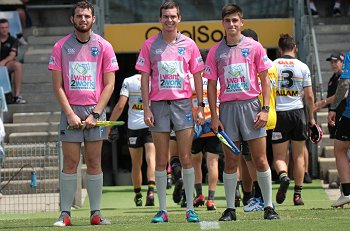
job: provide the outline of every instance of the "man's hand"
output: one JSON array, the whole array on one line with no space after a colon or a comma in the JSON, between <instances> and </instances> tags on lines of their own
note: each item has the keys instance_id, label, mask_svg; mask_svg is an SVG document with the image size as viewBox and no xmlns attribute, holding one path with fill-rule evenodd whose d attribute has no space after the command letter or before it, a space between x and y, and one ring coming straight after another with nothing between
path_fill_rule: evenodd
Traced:
<instances>
[{"instance_id":1,"label":"man's hand","mask_svg":"<svg viewBox=\"0 0 350 231\"><path fill-rule=\"evenodd\" d=\"M203 107L198 107L196 113L196 125L200 125L204 124L204 111Z\"/></svg>"},{"instance_id":2,"label":"man's hand","mask_svg":"<svg viewBox=\"0 0 350 231\"><path fill-rule=\"evenodd\" d=\"M257 114L255 119L254 122L254 128L264 128L266 126L268 119L268 112L264 110L263 110Z\"/></svg>"},{"instance_id":3,"label":"man's hand","mask_svg":"<svg viewBox=\"0 0 350 231\"><path fill-rule=\"evenodd\" d=\"M76 114L72 114L72 115L67 116L68 124L75 129L77 129L81 128L82 121L81 120Z\"/></svg>"},{"instance_id":4,"label":"man's hand","mask_svg":"<svg viewBox=\"0 0 350 231\"><path fill-rule=\"evenodd\" d=\"M87 128L87 129L95 127L98 120L99 119L95 119L91 113L85 120L84 122L83 120L83 125L82 129Z\"/></svg>"},{"instance_id":5,"label":"man's hand","mask_svg":"<svg viewBox=\"0 0 350 231\"><path fill-rule=\"evenodd\" d=\"M154 117L152 111L149 109L145 109L144 107L144 120L145 124L149 127L154 127L155 125Z\"/></svg>"},{"instance_id":6,"label":"man's hand","mask_svg":"<svg viewBox=\"0 0 350 231\"><path fill-rule=\"evenodd\" d=\"M328 116L328 124L334 127L335 125L336 116L336 112L332 111L329 111Z\"/></svg>"},{"instance_id":7,"label":"man's hand","mask_svg":"<svg viewBox=\"0 0 350 231\"><path fill-rule=\"evenodd\" d=\"M211 123L211 128L216 132L218 132L219 128L219 127L223 130L225 130L224 127L219 119L216 117L217 118L212 118Z\"/></svg>"}]
</instances>

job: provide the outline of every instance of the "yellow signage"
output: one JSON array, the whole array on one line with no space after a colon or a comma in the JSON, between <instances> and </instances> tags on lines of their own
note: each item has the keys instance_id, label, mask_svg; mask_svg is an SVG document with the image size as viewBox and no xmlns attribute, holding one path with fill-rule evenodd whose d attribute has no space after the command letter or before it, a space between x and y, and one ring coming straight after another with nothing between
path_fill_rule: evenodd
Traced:
<instances>
[{"instance_id":1,"label":"yellow signage","mask_svg":"<svg viewBox=\"0 0 350 231\"><path fill-rule=\"evenodd\" d=\"M158 33L161 31L161 23L136 23L134 24L106 24L104 28L105 38L110 42L117 53L137 53L145 40ZM259 40L265 48L274 48L278 46L279 35L283 33L294 35L294 21L291 17L287 19L260 19L244 20L244 28L249 28L255 30L259 36ZM223 38L224 32L221 21L192 21L188 22L181 22L177 28L185 35L192 38L200 49L209 49Z\"/></svg>"}]
</instances>

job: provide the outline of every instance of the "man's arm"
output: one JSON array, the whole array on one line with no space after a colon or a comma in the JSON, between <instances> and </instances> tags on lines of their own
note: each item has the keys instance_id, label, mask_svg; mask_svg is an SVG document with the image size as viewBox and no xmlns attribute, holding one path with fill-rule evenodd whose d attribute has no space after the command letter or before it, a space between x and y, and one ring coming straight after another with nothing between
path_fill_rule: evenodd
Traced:
<instances>
[{"instance_id":1,"label":"man's arm","mask_svg":"<svg viewBox=\"0 0 350 231\"><path fill-rule=\"evenodd\" d=\"M16 52L12 51L11 51L8 56L1 60L0 62L0 66L6 66L6 64L10 61L11 61L15 60L16 56Z\"/></svg>"},{"instance_id":2,"label":"man's arm","mask_svg":"<svg viewBox=\"0 0 350 231\"><path fill-rule=\"evenodd\" d=\"M222 130L224 130L224 128L219 119L216 108L217 100L217 81L215 80L208 79L207 92L207 97L208 99L211 116L211 127L214 131L218 131L218 127L221 127Z\"/></svg>"},{"instance_id":3,"label":"man's arm","mask_svg":"<svg viewBox=\"0 0 350 231\"><path fill-rule=\"evenodd\" d=\"M115 82L115 72L106 72L108 73L104 73L103 77L104 81L104 88L102 92L99 100L94 110L94 112L101 114L102 112L106 106L112 94L113 94Z\"/></svg>"},{"instance_id":4,"label":"man's arm","mask_svg":"<svg viewBox=\"0 0 350 231\"><path fill-rule=\"evenodd\" d=\"M314 107L314 97L313 93L312 88L311 86L304 88L304 93L305 101L308 112L310 126L312 126L316 123L314 117L313 111Z\"/></svg>"},{"instance_id":5,"label":"man's arm","mask_svg":"<svg viewBox=\"0 0 350 231\"><path fill-rule=\"evenodd\" d=\"M350 80L350 79L345 79L341 78L339 81L338 86L336 90L335 96L333 102L330 107L330 110L334 110L338 107L340 103L344 98L349 88Z\"/></svg>"},{"instance_id":6,"label":"man's arm","mask_svg":"<svg viewBox=\"0 0 350 231\"><path fill-rule=\"evenodd\" d=\"M119 99L112 112L110 117L110 121L114 121L118 120L123 111L126 104L128 100L128 97L127 97L123 95L122 94L119 98Z\"/></svg>"},{"instance_id":7,"label":"man's arm","mask_svg":"<svg viewBox=\"0 0 350 231\"><path fill-rule=\"evenodd\" d=\"M198 72L194 74L193 74L195 89L198 103L201 102L203 102L203 85L202 76L202 72ZM204 123L204 108L198 105L196 115L197 118L195 118L196 120L196 124L199 125Z\"/></svg>"},{"instance_id":8,"label":"man's arm","mask_svg":"<svg viewBox=\"0 0 350 231\"><path fill-rule=\"evenodd\" d=\"M263 106L269 106L271 90L271 86L269 77L268 76L268 70L264 70L266 71L259 72L259 76L261 83L262 90ZM254 123L255 123L254 127L257 128L261 128L265 127L268 120L268 111L262 110L262 111L258 113L255 119Z\"/></svg>"},{"instance_id":9,"label":"man's arm","mask_svg":"<svg viewBox=\"0 0 350 231\"><path fill-rule=\"evenodd\" d=\"M79 128L79 127L81 123L81 119L75 114L70 105L66 96L64 89L63 90L62 72L56 71L52 71L53 89L55 95L62 109L66 115L69 125L75 128Z\"/></svg>"},{"instance_id":10,"label":"man's arm","mask_svg":"<svg viewBox=\"0 0 350 231\"><path fill-rule=\"evenodd\" d=\"M146 125L150 127L154 127L154 118L149 106L149 76L151 75L145 72L141 72L141 92L143 105L144 111L144 121Z\"/></svg>"}]
</instances>

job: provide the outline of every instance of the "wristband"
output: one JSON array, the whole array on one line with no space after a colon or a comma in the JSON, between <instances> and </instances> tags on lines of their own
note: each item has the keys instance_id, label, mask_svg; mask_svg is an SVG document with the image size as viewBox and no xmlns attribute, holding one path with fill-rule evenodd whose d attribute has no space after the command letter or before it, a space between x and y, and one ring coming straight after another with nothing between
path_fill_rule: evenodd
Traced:
<instances>
[{"instance_id":1,"label":"wristband","mask_svg":"<svg viewBox=\"0 0 350 231\"><path fill-rule=\"evenodd\" d=\"M336 109L329 108L329 111L336 112Z\"/></svg>"}]
</instances>

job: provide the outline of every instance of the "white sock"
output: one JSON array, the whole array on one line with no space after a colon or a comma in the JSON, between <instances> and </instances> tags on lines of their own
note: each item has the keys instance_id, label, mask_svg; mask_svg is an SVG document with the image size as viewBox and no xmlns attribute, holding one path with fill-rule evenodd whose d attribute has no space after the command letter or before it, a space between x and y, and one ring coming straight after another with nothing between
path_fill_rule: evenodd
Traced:
<instances>
[{"instance_id":1,"label":"white sock","mask_svg":"<svg viewBox=\"0 0 350 231\"><path fill-rule=\"evenodd\" d=\"M223 176L223 178L225 193L227 208L230 208L235 209L235 202L234 204L235 196L235 192L237 184L237 173L230 174L226 174L224 171Z\"/></svg>"},{"instance_id":2,"label":"white sock","mask_svg":"<svg viewBox=\"0 0 350 231\"><path fill-rule=\"evenodd\" d=\"M159 206L160 210L166 211L166 192L167 178L167 174L166 169L162 171L155 171L155 179L157 191L158 198L159 202Z\"/></svg>"},{"instance_id":3,"label":"white sock","mask_svg":"<svg viewBox=\"0 0 350 231\"><path fill-rule=\"evenodd\" d=\"M315 2L310 2L310 9L316 11L317 11L317 9L314 3Z\"/></svg>"},{"instance_id":4,"label":"white sock","mask_svg":"<svg viewBox=\"0 0 350 231\"><path fill-rule=\"evenodd\" d=\"M103 177L103 173L101 173L97 175L91 175L87 174L87 192L89 197L90 205L90 211L100 210L101 199L102 197Z\"/></svg>"},{"instance_id":5,"label":"white sock","mask_svg":"<svg viewBox=\"0 0 350 231\"><path fill-rule=\"evenodd\" d=\"M194 167L187 169L182 169L183 179L185 191L186 196L187 206L186 205L187 210L193 210L193 200L194 184L195 182Z\"/></svg>"},{"instance_id":6,"label":"white sock","mask_svg":"<svg viewBox=\"0 0 350 231\"><path fill-rule=\"evenodd\" d=\"M273 207L272 202L272 187L271 172L270 168L264 172L256 172L257 176L257 180L261 189L261 192L263 197L264 203L264 207L269 207L267 206Z\"/></svg>"},{"instance_id":7,"label":"white sock","mask_svg":"<svg viewBox=\"0 0 350 231\"><path fill-rule=\"evenodd\" d=\"M60 174L60 188L61 206L61 211L71 211L72 204L74 199L77 187L77 174L66 174L62 172Z\"/></svg>"},{"instance_id":8,"label":"white sock","mask_svg":"<svg viewBox=\"0 0 350 231\"><path fill-rule=\"evenodd\" d=\"M334 9L340 9L341 7L341 3L339 2L335 2L333 10Z\"/></svg>"}]
</instances>

